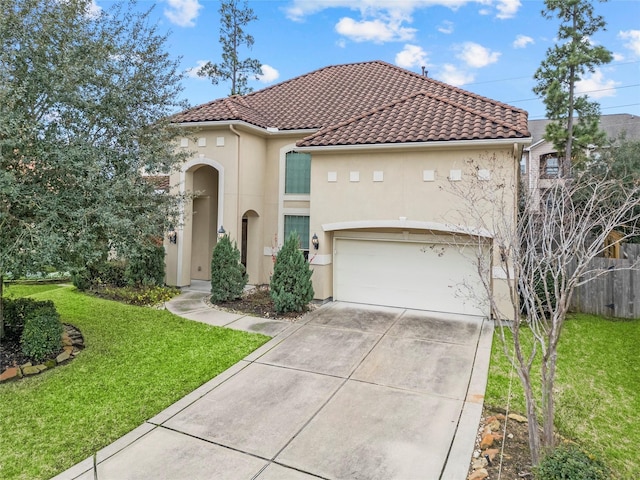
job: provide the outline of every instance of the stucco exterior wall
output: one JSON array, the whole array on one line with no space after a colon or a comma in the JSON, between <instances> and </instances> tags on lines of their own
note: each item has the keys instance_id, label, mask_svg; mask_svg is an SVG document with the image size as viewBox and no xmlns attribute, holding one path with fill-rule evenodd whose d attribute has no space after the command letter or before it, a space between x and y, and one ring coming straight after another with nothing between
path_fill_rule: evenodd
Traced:
<instances>
[{"instance_id":1,"label":"stucco exterior wall","mask_svg":"<svg viewBox=\"0 0 640 480\"><path fill-rule=\"evenodd\" d=\"M469 159L479 160L477 167L491 171L489 184L508 183L514 191L512 207L516 205L515 190L520 154L513 151L513 144L483 145L481 149L462 145L453 148L385 148L381 149L312 151L310 194L291 197L284 194L284 159L287 152L295 149L295 143L304 135L269 135L236 125L233 131L228 125L204 127L180 146L191 151L193 155L183 167L171 175L174 192L191 193L200 189L206 190L212 200L207 204L209 220L194 229L193 199L185 203L183 222L178 229L177 245L167 244L167 283L181 286L190 284L191 278L199 278L186 265L193 264L192 251L204 246L209 259L196 258L196 263L208 265L216 239L215 232L222 225L230 236L241 248L242 218L246 216L248 229L246 242L247 268L250 284L269 283L273 268L273 255L283 243L283 219L285 214L308 214L310 218L309 238L315 233L321 242L319 250L310 249L309 257L314 273L312 277L316 299L325 300L333 295L333 252L334 232L325 230L323 226L340 222L375 221L384 220L430 222L444 225L442 230L427 231L413 228L374 229L375 235L394 237L405 234L418 238L450 235L445 224L461 224L469 228L468 219L456 212L462 207L462 201L448 190L450 183L448 178L460 171L462 182L476 174L477 170L469 171ZM482 166L482 158L490 158L494 153L501 165L500 174L496 175L491 165ZM216 169L218 177L198 177L197 172L202 164ZM491 277L497 291L505 291L504 279ZM199 212L204 214L204 208L195 199ZM214 235L203 234L203 228Z\"/></svg>"}]
</instances>

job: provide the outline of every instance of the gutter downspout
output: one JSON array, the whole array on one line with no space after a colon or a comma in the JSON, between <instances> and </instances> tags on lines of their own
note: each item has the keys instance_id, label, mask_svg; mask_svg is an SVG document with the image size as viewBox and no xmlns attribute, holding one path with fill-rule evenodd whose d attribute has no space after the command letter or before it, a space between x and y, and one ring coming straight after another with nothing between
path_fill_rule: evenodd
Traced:
<instances>
[{"instance_id":1,"label":"gutter downspout","mask_svg":"<svg viewBox=\"0 0 640 480\"><path fill-rule=\"evenodd\" d=\"M237 166L237 181L236 204L236 227L241 224L241 219L239 223L238 221L240 212L240 181L241 177L240 160L240 136L239 132L235 129L233 124L229 125L230 130L236 137ZM236 230L236 239L238 239L238 233Z\"/></svg>"}]
</instances>

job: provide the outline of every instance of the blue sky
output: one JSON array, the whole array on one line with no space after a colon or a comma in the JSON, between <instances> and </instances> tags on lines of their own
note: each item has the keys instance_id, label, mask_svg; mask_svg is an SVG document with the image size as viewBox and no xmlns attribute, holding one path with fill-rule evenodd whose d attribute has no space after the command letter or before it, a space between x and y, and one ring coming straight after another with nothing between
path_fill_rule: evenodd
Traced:
<instances>
[{"instance_id":1,"label":"blue sky","mask_svg":"<svg viewBox=\"0 0 640 480\"><path fill-rule=\"evenodd\" d=\"M544 4L537 0L250 0L248 4L259 18L246 28L255 38L253 50L240 50L240 58L255 57L263 64L264 77L249 84L256 90L329 65L375 60L382 60L416 72L425 66L430 77L527 110L531 119L545 118L544 104L532 94L533 74L554 40L558 25L557 20L544 18L541 14ZM606 3L595 2L595 11L605 17L607 30L597 34L589 41L606 46L614 55L614 61L584 78L578 89L600 102L602 114L625 113L640 115L640 0L613 0ZM154 16L163 30L171 31L169 42L170 54L181 59L181 68L190 73L184 83L184 95L192 106L229 95L229 84L212 85L210 81L191 74L197 66L208 60L215 62L220 60L218 0L144 0L138 6L144 10L155 4ZM107 0L94 0L99 7L107 8L111 2Z\"/></svg>"}]
</instances>

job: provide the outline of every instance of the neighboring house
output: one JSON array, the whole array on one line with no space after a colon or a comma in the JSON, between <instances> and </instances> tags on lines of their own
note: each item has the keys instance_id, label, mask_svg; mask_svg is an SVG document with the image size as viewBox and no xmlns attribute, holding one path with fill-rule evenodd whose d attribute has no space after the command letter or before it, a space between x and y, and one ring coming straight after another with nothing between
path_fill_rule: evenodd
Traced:
<instances>
[{"instance_id":1,"label":"neighboring house","mask_svg":"<svg viewBox=\"0 0 640 480\"><path fill-rule=\"evenodd\" d=\"M544 137L546 126L551 120L529 120L529 129L532 139L531 145L525 149L521 162L521 177L530 190L537 194L539 199L544 198L544 191L552 186L554 182L570 174L570 165L559 155L552 143L546 141ZM600 120L600 129L606 133L608 139L615 142L623 137L629 140L640 140L640 117L629 114L614 114L610 115L601 115ZM585 153L587 156L594 155L601 146L589 145Z\"/></svg>"},{"instance_id":2,"label":"neighboring house","mask_svg":"<svg viewBox=\"0 0 640 480\"><path fill-rule=\"evenodd\" d=\"M210 279L210 258L221 226L239 245L251 284L269 283L276 252L288 233L295 230L314 270L312 277L316 300L326 299L478 315L488 313L473 256L474 247L461 245L470 226L455 211L462 202L446 190L450 180L464 182L467 160L497 156L507 180L487 170L473 173L490 182L515 183L523 148L530 143L527 112L379 61L326 67L253 93L216 100L175 115L172 121L186 131L178 148L191 150L193 155L171 179L176 192L191 193L175 243L167 241L167 282L172 285L187 286L194 279ZM496 291L506 292L505 276L495 267L488 280ZM471 300L459 294L463 284L475 290L479 299ZM485 231L485 254L491 266L491 233ZM509 209L516 208L515 193ZM317 236L318 249L312 244Z\"/></svg>"}]
</instances>

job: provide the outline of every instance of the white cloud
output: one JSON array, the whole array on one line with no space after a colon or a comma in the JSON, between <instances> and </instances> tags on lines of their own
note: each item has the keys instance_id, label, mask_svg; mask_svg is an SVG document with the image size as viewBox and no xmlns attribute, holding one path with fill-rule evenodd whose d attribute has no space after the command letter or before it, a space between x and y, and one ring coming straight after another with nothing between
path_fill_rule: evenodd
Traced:
<instances>
[{"instance_id":1,"label":"white cloud","mask_svg":"<svg viewBox=\"0 0 640 480\"><path fill-rule=\"evenodd\" d=\"M344 17L337 23L335 28L338 33L354 41L359 42L370 41L376 43L382 43L392 41L404 41L413 39L417 29L402 27L398 21L393 20L386 22L382 19L356 21L348 17Z\"/></svg>"},{"instance_id":2,"label":"white cloud","mask_svg":"<svg viewBox=\"0 0 640 480\"><path fill-rule=\"evenodd\" d=\"M614 52L612 55L613 59L613 61L618 62L624 61L625 60L625 56L623 54Z\"/></svg>"},{"instance_id":3,"label":"white cloud","mask_svg":"<svg viewBox=\"0 0 640 480\"><path fill-rule=\"evenodd\" d=\"M403 50L396 54L395 59L395 64L400 67L408 69L416 67L428 66L427 54L422 47L416 45L406 44L403 49Z\"/></svg>"},{"instance_id":4,"label":"white cloud","mask_svg":"<svg viewBox=\"0 0 640 480\"><path fill-rule=\"evenodd\" d=\"M618 37L626 41L624 45L633 52L636 56L640 56L640 30L630 30L626 31L621 31L618 33Z\"/></svg>"},{"instance_id":5,"label":"white cloud","mask_svg":"<svg viewBox=\"0 0 640 480\"><path fill-rule=\"evenodd\" d=\"M520 34L516 36L516 38L512 44L513 48L524 48L529 44L533 44L535 43L533 38L525 35Z\"/></svg>"},{"instance_id":6,"label":"white cloud","mask_svg":"<svg viewBox=\"0 0 640 480\"><path fill-rule=\"evenodd\" d=\"M371 17L375 18L382 13L389 16L399 13L410 16L415 10L437 6L445 7L455 11L466 4L477 4L483 7L480 13L488 15L494 13L490 7L494 2L494 0L321 0L291 0L288 6L284 8L286 17L294 21L304 21L306 17L330 8L348 8L355 11L360 11L362 18ZM513 18L521 5L520 0L495 0L497 11L496 17L502 19Z\"/></svg>"},{"instance_id":7,"label":"white cloud","mask_svg":"<svg viewBox=\"0 0 640 480\"><path fill-rule=\"evenodd\" d=\"M182 27L191 27L195 26L195 19L199 16L199 11L202 7L198 0L166 0L169 6L164 11L165 16L173 23Z\"/></svg>"},{"instance_id":8,"label":"white cloud","mask_svg":"<svg viewBox=\"0 0 640 480\"><path fill-rule=\"evenodd\" d=\"M191 78L203 79L206 77L200 77L197 72L207 63L209 63L205 60L199 60L196 62L196 66L190 68L185 71L185 73L186 77Z\"/></svg>"},{"instance_id":9,"label":"white cloud","mask_svg":"<svg viewBox=\"0 0 640 480\"><path fill-rule=\"evenodd\" d=\"M611 97L616 95L616 91L615 87L620 83L613 80L606 80L601 70L596 69L595 72L576 83L576 93L581 94L585 94L592 98L596 99L606 97Z\"/></svg>"},{"instance_id":10,"label":"white cloud","mask_svg":"<svg viewBox=\"0 0 640 480\"><path fill-rule=\"evenodd\" d=\"M273 82L279 78L279 71L267 64L263 64L261 67L262 71L262 74L257 76L258 80L263 83L269 83Z\"/></svg>"},{"instance_id":11,"label":"white cloud","mask_svg":"<svg viewBox=\"0 0 640 480\"><path fill-rule=\"evenodd\" d=\"M454 29L454 25L453 22L444 20L437 28L438 31L445 34L449 34L453 33Z\"/></svg>"},{"instance_id":12,"label":"white cloud","mask_svg":"<svg viewBox=\"0 0 640 480\"><path fill-rule=\"evenodd\" d=\"M444 64L442 71L438 72L437 78L446 83L456 86L461 86L469 83L473 81L475 77L472 73L466 72L453 65L449 64Z\"/></svg>"},{"instance_id":13,"label":"white cloud","mask_svg":"<svg viewBox=\"0 0 640 480\"><path fill-rule=\"evenodd\" d=\"M500 52L493 52L479 44L472 42L466 42L456 48L460 51L456 56L465 62L468 66L476 68L481 68L493 63L497 62L501 54Z\"/></svg>"},{"instance_id":14,"label":"white cloud","mask_svg":"<svg viewBox=\"0 0 640 480\"><path fill-rule=\"evenodd\" d=\"M513 18L517 12L521 4L520 0L499 0L496 7L498 11L497 18L502 19L506 19Z\"/></svg>"},{"instance_id":15,"label":"white cloud","mask_svg":"<svg viewBox=\"0 0 640 480\"><path fill-rule=\"evenodd\" d=\"M102 11L101 7L97 5L96 0L91 0L90 4L87 7L87 15L91 18L96 18L100 15Z\"/></svg>"}]
</instances>

